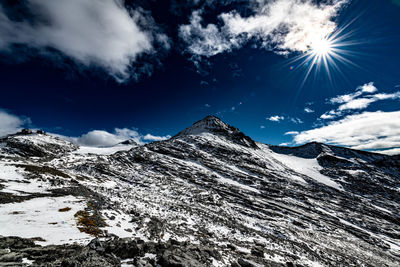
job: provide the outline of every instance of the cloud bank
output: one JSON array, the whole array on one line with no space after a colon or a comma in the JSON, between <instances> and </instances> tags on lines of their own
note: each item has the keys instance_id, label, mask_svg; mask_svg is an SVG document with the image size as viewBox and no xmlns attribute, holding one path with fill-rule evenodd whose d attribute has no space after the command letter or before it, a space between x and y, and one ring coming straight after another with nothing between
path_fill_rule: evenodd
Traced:
<instances>
[{"instance_id":1,"label":"cloud bank","mask_svg":"<svg viewBox=\"0 0 400 267\"><path fill-rule=\"evenodd\" d=\"M5 135L15 133L22 129L23 125L31 123L29 118L22 118L15 115L9 113L3 110L0 110L0 137L5 136Z\"/></svg>"},{"instance_id":2,"label":"cloud bank","mask_svg":"<svg viewBox=\"0 0 400 267\"><path fill-rule=\"evenodd\" d=\"M149 30L144 30L140 24L144 24L149 28L154 28L151 19L146 18L140 10L127 10L124 6L122 0L98 0L94 1L80 0L60 0L56 1L40 0L25 0L16 9L0 3L0 50L9 52L13 50L15 45L23 45L45 51L48 55L50 50L54 49L69 57L78 63L86 67L99 66L104 69L119 82L124 81L134 74L130 73L131 64L136 61L139 56L154 52L153 42L162 42L166 48L168 44L168 39L165 35Z\"/></svg>"},{"instance_id":3,"label":"cloud bank","mask_svg":"<svg viewBox=\"0 0 400 267\"><path fill-rule=\"evenodd\" d=\"M301 132L294 136L294 143L299 144L315 141L320 142L345 146L356 149L369 150L378 150L383 153L387 150L390 153L394 154L400 147L400 111L387 112L377 111L375 112L364 112L360 114L349 115L337 121L332 122L327 125L314 129Z\"/></svg>"},{"instance_id":4,"label":"cloud bank","mask_svg":"<svg viewBox=\"0 0 400 267\"><path fill-rule=\"evenodd\" d=\"M154 141L160 141L168 139L172 137L168 135L164 136L157 136L150 134L142 135L137 131L133 129L125 128L115 128L113 132L109 132L102 130L93 130L79 137L69 137L61 136L61 137L79 145L95 147L104 147L113 146L127 140L132 140L138 144L142 145L142 144Z\"/></svg>"}]
</instances>

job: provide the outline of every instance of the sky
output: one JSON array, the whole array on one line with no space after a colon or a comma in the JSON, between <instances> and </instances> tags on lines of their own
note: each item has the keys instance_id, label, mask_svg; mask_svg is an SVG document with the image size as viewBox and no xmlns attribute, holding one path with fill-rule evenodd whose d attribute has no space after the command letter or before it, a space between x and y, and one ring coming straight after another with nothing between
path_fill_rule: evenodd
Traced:
<instances>
[{"instance_id":1,"label":"sky","mask_svg":"<svg viewBox=\"0 0 400 267\"><path fill-rule=\"evenodd\" d=\"M400 154L400 0L208 0L166 1L80 0L5 0L0 2L0 135L12 133L22 128L33 128L60 135L83 145L106 146L130 138L142 143L166 139L208 115L214 115L236 127L257 141L269 144L293 146L315 141L388 154Z\"/></svg>"}]
</instances>

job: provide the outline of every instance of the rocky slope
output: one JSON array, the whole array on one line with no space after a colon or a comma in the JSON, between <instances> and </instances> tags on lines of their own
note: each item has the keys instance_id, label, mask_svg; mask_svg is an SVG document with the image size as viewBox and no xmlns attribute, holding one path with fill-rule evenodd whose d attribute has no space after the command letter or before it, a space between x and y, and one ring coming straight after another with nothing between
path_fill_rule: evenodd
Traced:
<instances>
[{"instance_id":1,"label":"rocky slope","mask_svg":"<svg viewBox=\"0 0 400 267\"><path fill-rule=\"evenodd\" d=\"M158 264L162 266L397 266L400 259L400 167L399 156L387 156L317 143L312 143L293 148L270 146L255 142L236 128L226 124L217 118L209 116L168 140L144 145L120 144L116 147L101 149L80 148L70 143L42 133L21 133L0 139L0 236L0 264L63 266L154 266Z\"/></svg>"}]
</instances>

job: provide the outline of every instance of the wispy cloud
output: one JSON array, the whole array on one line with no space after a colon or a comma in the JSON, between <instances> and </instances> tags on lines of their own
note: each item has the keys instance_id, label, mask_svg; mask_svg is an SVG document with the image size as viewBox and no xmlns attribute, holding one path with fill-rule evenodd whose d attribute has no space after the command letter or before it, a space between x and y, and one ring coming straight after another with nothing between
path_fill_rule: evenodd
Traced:
<instances>
[{"instance_id":1,"label":"wispy cloud","mask_svg":"<svg viewBox=\"0 0 400 267\"><path fill-rule=\"evenodd\" d=\"M300 133L297 131L291 131L284 133L284 135L297 135Z\"/></svg>"},{"instance_id":2,"label":"wispy cloud","mask_svg":"<svg viewBox=\"0 0 400 267\"><path fill-rule=\"evenodd\" d=\"M224 33L220 31L218 27L213 24L209 24L203 28L202 23L201 11L197 10L192 13L190 20L190 24L186 25L181 25L179 29L179 34L180 38L188 44L188 52L196 56L203 56L208 57L213 56L220 53L231 50L235 45L235 44L225 37ZM236 44L237 47L240 44Z\"/></svg>"},{"instance_id":3,"label":"wispy cloud","mask_svg":"<svg viewBox=\"0 0 400 267\"><path fill-rule=\"evenodd\" d=\"M371 82L358 87L353 93L341 95L331 98L328 102L333 105L340 104L336 110L332 110L321 115L320 119L333 119L339 116L346 115L347 112L354 110L359 110L366 109L370 105L375 102L385 100L391 100L400 99L400 91L392 93L377 93L378 89L375 87L373 82Z\"/></svg>"},{"instance_id":4,"label":"wispy cloud","mask_svg":"<svg viewBox=\"0 0 400 267\"><path fill-rule=\"evenodd\" d=\"M371 82L358 87L357 87L354 93L345 94L343 95L339 95L330 99L329 102L332 104L338 104L347 103L351 101L365 93L373 93L377 91L377 88L375 87L373 82Z\"/></svg>"},{"instance_id":5,"label":"wispy cloud","mask_svg":"<svg viewBox=\"0 0 400 267\"><path fill-rule=\"evenodd\" d=\"M166 140L172 137L170 135L162 136L157 136L150 134L145 134L147 135L143 136L143 140L150 141L161 141Z\"/></svg>"},{"instance_id":6,"label":"wispy cloud","mask_svg":"<svg viewBox=\"0 0 400 267\"><path fill-rule=\"evenodd\" d=\"M301 124L304 122L299 118L290 118L290 121L296 124Z\"/></svg>"},{"instance_id":7,"label":"wispy cloud","mask_svg":"<svg viewBox=\"0 0 400 267\"><path fill-rule=\"evenodd\" d=\"M341 114L340 112L333 110L331 110L321 115L320 118L325 120L329 119L333 119Z\"/></svg>"},{"instance_id":8,"label":"wispy cloud","mask_svg":"<svg viewBox=\"0 0 400 267\"><path fill-rule=\"evenodd\" d=\"M296 51L307 51L314 41L328 36L334 32L337 26L333 19L341 8L349 0L336 0L328 1L324 4L317 4L313 1L309 0L278 0L274 1L254 1L252 6L254 14L245 18L236 11L219 14L219 24L206 24L202 23L201 10L194 11L190 19L190 24L180 26L179 30L180 36L187 45L187 52L192 54L197 57L201 56L208 57L237 48L242 46L251 40L256 41L256 46L273 51L280 54L285 54Z\"/></svg>"},{"instance_id":9,"label":"wispy cloud","mask_svg":"<svg viewBox=\"0 0 400 267\"><path fill-rule=\"evenodd\" d=\"M100 0L94 1L76 0L49 1L45 0L28 0L19 2L20 8L15 11L4 3L0 4L0 51L9 52L13 50L15 45L23 45L43 51L45 55L52 56L51 49L55 49L84 67L99 66L104 69L118 81L121 82L138 73L131 73L132 65L142 54L150 54L154 52L153 43L158 43L160 47L169 48L169 42L168 37L157 30L151 17L146 16L140 9L134 10L126 10L122 0ZM25 16L22 20L15 20L12 12L23 12ZM143 29L142 25L145 25L147 30Z\"/></svg>"},{"instance_id":10,"label":"wispy cloud","mask_svg":"<svg viewBox=\"0 0 400 267\"><path fill-rule=\"evenodd\" d=\"M314 113L315 111L308 107L305 107L304 110L306 113Z\"/></svg>"}]
</instances>

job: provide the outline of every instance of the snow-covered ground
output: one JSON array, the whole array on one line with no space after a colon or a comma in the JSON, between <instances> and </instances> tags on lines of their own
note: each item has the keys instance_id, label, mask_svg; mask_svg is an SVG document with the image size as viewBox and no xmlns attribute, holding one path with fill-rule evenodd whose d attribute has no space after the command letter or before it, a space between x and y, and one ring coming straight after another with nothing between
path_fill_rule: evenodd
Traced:
<instances>
[{"instance_id":1,"label":"snow-covered ground","mask_svg":"<svg viewBox=\"0 0 400 267\"><path fill-rule=\"evenodd\" d=\"M80 146L79 149L74 152L76 154L89 154L106 155L110 155L115 153L119 151L126 151L132 149L132 148L137 146L133 145L129 145L119 144L114 146L108 147L96 147Z\"/></svg>"},{"instance_id":2,"label":"snow-covered ground","mask_svg":"<svg viewBox=\"0 0 400 267\"><path fill-rule=\"evenodd\" d=\"M71 196L63 197L46 197L36 198L19 203L10 203L0 205L0 235L7 236L18 236L28 238L40 237L45 240L36 242L42 245L71 243L75 242L82 243L86 243L93 238L85 233L79 231L74 216L77 211L85 209L86 205L85 199ZM70 208L70 210L64 211L59 210L66 208Z\"/></svg>"},{"instance_id":3,"label":"snow-covered ground","mask_svg":"<svg viewBox=\"0 0 400 267\"><path fill-rule=\"evenodd\" d=\"M28 179L22 175L23 169L6 163L0 162L0 183L6 186L0 190L1 192L10 193L17 195L27 195L27 193L46 193L46 188L50 187L48 183L34 179Z\"/></svg>"},{"instance_id":4,"label":"snow-covered ground","mask_svg":"<svg viewBox=\"0 0 400 267\"><path fill-rule=\"evenodd\" d=\"M342 186L335 182L331 178L321 174L320 171L322 168L318 163L317 159L312 159L302 158L290 155L281 154L273 152L271 152L271 156L280 162L284 164L290 169L294 170L296 172L307 176L308 177L313 179L318 182L334 188L338 190L343 190Z\"/></svg>"}]
</instances>

